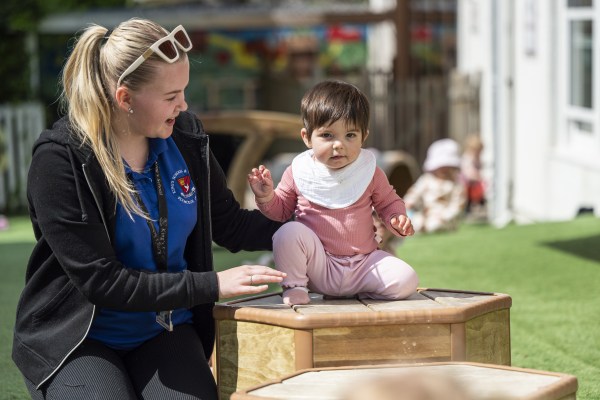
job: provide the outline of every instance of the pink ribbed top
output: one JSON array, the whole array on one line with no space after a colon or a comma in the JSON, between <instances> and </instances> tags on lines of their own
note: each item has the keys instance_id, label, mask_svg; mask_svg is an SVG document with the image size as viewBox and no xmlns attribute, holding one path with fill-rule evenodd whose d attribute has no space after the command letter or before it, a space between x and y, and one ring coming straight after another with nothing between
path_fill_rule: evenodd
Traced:
<instances>
[{"instance_id":1,"label":"pink ribbed top","mask_svg":"<svg viewBox=\"0 0 600 400\"><path fill-rule=\"evenodd\" d=\"M280 182L275 190L275 196L270 202L258 205L259 209L269 218L278 221L286 221L294 214L295 220L304 224L313 230L321 240L325 250L331 254L341 256L350 256L358 254L367 254L377 249L378 244L375 238L374 226L372 218L373 207L385 223L387 228L399 237L399 235L389 224L390 219L394 216L406 214L404 202L396 193L394 188L390 185L384 172L378 166L371 182L362 196L353 204L347 207L339 209L331 209L312 203L302 196L294 182L291 166L284 173Z\"/></svg>"}]
</instances>

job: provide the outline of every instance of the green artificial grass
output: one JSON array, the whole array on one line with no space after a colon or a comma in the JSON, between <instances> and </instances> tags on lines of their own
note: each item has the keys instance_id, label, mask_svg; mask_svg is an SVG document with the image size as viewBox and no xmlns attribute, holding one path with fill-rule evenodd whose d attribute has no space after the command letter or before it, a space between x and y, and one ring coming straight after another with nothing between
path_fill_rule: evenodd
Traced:
<instances>
[{"instance_id":1,"label":"green artificial grass","mask_svg":"<svg viewBox=\"0 0 600 400\"><path fill-rule=\"evenodd\" d=\"M511 342L513 366L573 374L579 379L578 400L600 399L600 296L595 292L600 285L600 220L592 217L582 217L570 222L537 224L520 226L512 225L502 229L486 226L464 225L455 233L408 238L398 251L398 255L413 266L420 276L421 287L436 287L505 293L511 296Z\"/></svg>"},{"instance_id":2,"label":"green artificial grass","mask_svg":"<svg viewBox=\"0 0 600 400\"><path fill-rule=\"evenodd\" d=\"M30 222L28 218L21 217L9 218L9 229L5 231L0 231L0 347L0 399L30 399L29 395L25 387L22 376L12 361L11 355L13 330L17 303L20 293L24 285L25 270L28 257L34 245L34 240Z\"/></svg>"},{"instance_id":3,"label":"green artificial grass","mask_svg":"<svg viewBox=\"0 0 600 400\"><path fill-rule=\"evenodd\" d=\"M569 222L526 225L513 225L500 229L484 225L463 225L458 232L407 238L397 253L415 268L420 277L422 287L498 292L510 295L513 302L511 310L512 366L573 374L579 379L578 400L600 400L600 298L595 291L600 285L600 220L586 215ZM29 222L25 217L10 218L10 230L0 232L0 269L2 276L0 283L0 366L0 399L28 399L22 379L10 357L15 310L19 294L23 286L26 261L33 245L33 240ZM240 253L232 254L217 248L215 252L215 264L223 268L254 262L262 253Z\"/></svg>"}]
</instances>

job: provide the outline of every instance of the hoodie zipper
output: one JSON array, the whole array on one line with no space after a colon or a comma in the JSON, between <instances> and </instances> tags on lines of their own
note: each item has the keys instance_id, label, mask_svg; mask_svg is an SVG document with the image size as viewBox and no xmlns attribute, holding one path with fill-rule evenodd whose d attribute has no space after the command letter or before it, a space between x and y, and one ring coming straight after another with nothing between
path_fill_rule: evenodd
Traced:
<instances>
[{"instance_id":1,"label":"hoodie zipper","mask_svg":"<svg viewBox=\"0 0 600 400\"><path fill-rule=\"evenodd\" d=\"M62 366L66 360L81 344L84 341L88 334L92 324L95 312L96 307L97 306L93 305L92 314L88 325L86 329L85 333L82 338L66 355L61 361L57 367L36 387L36 390L39 390L41 386L57 372ZM97 207L100 212L101 218L103 222L107 236L110 242L110 237L107 224L104 213L103 213L96 193L86 171L87 164L82 164L82 168L85 179L92 194Z\"/></svg>"}]
</instances>

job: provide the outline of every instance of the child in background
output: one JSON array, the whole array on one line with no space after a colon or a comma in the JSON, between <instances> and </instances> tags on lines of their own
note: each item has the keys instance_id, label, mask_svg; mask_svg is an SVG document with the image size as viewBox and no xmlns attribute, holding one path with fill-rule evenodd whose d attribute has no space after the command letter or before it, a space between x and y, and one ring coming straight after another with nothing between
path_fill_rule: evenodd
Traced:
<instances>
[{"instance_id":1,"label":"child in background","mask_svg":"<svg viewBox=\"0 0 600 400\"><path fill-rule=\"evenodd\" d=\"M258 208L268 217L277 221L285 221L294 216L296 220L285 224L273 236L273 254L276 267L288 275L282 282L284 303L294 305L310 303L309 289L329 296L342 297L357 295L361 298L386 299L403 299L414 293L418 284L417 274L407 263L378 248L373 228L372 211L376 211L390 231L397 236L411 236L414 232L411 221L406 214L404 203L389 183L384 172L376 166L375 155L361 147L369 133L369 104L364 94L353 85L338 81L326 81L318 84L306 93L302 100L301 111L304 127L301 131L301 136L308 150L295 157L275 190L270 171L262 165L252 170L248 177Z\"/></svg>"},{"instance_id":2,"label":"child in background","mask_svg":"<svg viewBox=\"0 0 600 400\"><path fill-rule=\"evenodd\" d=\"M457 229L460 219L463 214L466 200L465 188L460 178L460 168L461 162L458 143L451 139L443 139L433 142L428 149L426 159L423 166L424 172L409 189L404 197L406 206L416 232L430 233L434 232L451 231Z\"/></svg>"},{"instance_id":3,"label":"child in background","mask_svg":"<svg viewBox=\"0 0 600 400\"><path fill-rule=\"evenodd\" d=\"M485 200L485 194L484 183L481 172L482 167L481 156L483 149L483 143L478 135L469 135L465 141L463 153L461 161L461 173L466 189L467 194L466 211L467 214L480 214L484 212Z\"/></svg>"}]
</instances>

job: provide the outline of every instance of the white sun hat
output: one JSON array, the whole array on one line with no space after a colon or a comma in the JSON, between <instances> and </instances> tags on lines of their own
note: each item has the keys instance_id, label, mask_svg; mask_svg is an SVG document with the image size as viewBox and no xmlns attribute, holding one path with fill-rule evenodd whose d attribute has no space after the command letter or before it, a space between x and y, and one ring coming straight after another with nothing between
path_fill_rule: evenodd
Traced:
<instances>
[{"instance_id":1,"label":"white sun hat","mask_svg":"<svg viewBox=\"0 0 600 400\"><path fill-rule=\"evenodd\" d=\"M451 139L447 138L438 140L432 143L428 149L426 159L423 165L423 171L430 172L442 167L454 167L459 168L461 163L459 147L458 143Z\"/></svg>"}]
</instances>

